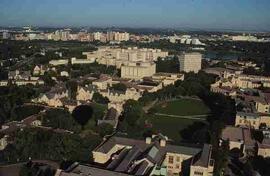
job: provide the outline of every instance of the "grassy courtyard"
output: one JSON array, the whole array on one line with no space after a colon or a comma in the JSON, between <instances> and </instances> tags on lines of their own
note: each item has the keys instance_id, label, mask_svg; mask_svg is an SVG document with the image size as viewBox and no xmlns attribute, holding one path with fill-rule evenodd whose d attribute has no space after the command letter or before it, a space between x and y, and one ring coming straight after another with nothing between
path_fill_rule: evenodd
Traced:
<instances>
[{"instance_id":1,"label":"grassy courtyard","mask_svg":"<svg viewBox=\"0 0 270 176\"><path fill-rule=\"evenodd\" d=\"M205 117L200 117L203 119L191 119L179 117L175 117L163 115L159 115L155 114L156 115L150 115L146 117L147 122L152 125L153 129L157 132L161 133L167 136L175 142L173 143L177 143L181 142L181 138L180 131L197 121L203 121ZM174 115L183 116L189 116L209 114L211 112L208 108L203 102L199 100L189 99L179 99L181 100L176 100L168 102L161 103L155 106L156 112L162 114Z\"/></svg>"},{"instance_id":2,"label":"grassy courtyard","mask_svg":"<svg viewBox=\"0 0 270 176\"><path fill-rule=\"evenodd\" d=\"M167 102L164 102L159 104L154 107L156 109L157 113L167 114L174 115L185 116L200 115L204 115L209 113L210 111L209 109L202 101L193 99L178 99L180 100L175 100Z\"/></svg>"}]
</instances>

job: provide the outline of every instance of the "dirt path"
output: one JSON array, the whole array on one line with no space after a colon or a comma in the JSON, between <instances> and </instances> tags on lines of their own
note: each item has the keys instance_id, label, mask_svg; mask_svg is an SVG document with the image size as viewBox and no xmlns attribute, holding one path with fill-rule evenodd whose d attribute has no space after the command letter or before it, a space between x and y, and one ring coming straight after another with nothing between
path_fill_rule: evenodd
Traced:
<instances>
[{"instance_id":1,"label":"dirt path","mask_svg":"<svg viewBox=\"0 0 270 176\"><path fill-rule=\"evenodd\" d=\"M206 121L206 119L205 116L206 118L209 114L196 115L184 116L176 115L166 114L160 113L156 113L154 114L160 116L175 117L184 119L197 120Z\"/></svg>"}]
</instances>

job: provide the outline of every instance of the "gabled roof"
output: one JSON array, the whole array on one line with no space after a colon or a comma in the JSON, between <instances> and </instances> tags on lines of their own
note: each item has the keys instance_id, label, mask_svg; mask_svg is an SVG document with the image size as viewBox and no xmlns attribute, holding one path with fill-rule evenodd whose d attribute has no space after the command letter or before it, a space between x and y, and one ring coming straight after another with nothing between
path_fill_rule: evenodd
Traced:
<instances>
[{"instance_id":1,"label":"gabled roof","mask_svg":"<svg viewBox=\"0 0 270 176\"><path fill-rule=\"evenodd\" d=\"M209 144L205 144L201 153L200 154L198 159L196 160L197 159L193 160L193 161L192 165L195 166L208 167L211 157L212 151L212 146Z\"/></svg>"}]
</instances>

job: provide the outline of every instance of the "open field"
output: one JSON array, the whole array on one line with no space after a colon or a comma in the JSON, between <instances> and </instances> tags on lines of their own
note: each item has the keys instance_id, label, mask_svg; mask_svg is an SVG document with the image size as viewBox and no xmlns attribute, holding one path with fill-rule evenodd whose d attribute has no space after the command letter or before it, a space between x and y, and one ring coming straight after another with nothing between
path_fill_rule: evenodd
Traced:
<instances>
[{"instance_id":1,"label":"open field","mask_svg":"<svg viewBox=\"0 0 270 176\"><path fill-rule=\"evenodd\" d=\"M201 121L205 121L205 120L207 116L210 112L209 108L205 105L202 101L193 99L179 99L181 100L176 100L159 104L154 107L157 111L154 115L150 115L146 117L147 122L152 125L153 129L157 132L159 132L167 136L175 142L173 143L177 143L181 142L181 138L180 131L184 129L195 122Z\"/></svg>"},{"instance_id":2,"label":"open field","mask_svg":"<svg viewBox=\"0 0 270 176\"><path fill-rule=\"evenodd\" d=\"M164 102L159 104L154 107L157 111L157 113L164 114L172 115L185 116L189 116L202 115L209 114L210 110L209 109L202 101L193 99L178 99L180 100L175 100L167 102Z\"/></svg>"},{"instance_id":3,"label":"open field","mask_svg":"<svg viewBox=\"0 0 270 176\"><path fill-rule=\"evenodd\" d=\"M167 136L171 139L172 139L174 143L178 143L182 140L181 139L180 131L184 129L195 122L200 121L201 120L182 119L183 118L164 116L154 115L146 118L148 122L148 123L152 124L153 129L157 132Z\"/></svg>"}]
</instances>

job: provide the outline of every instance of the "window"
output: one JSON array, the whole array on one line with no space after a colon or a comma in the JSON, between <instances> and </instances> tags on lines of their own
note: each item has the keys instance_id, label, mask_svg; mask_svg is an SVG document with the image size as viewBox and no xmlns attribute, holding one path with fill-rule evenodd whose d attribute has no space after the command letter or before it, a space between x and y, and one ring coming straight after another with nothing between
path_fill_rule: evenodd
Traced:
<instances>
[{"instance_id":1,"label":"window","mask_svg":"<svg viewBox=\"0 0 270 176\"><path fill-rule=\"evenodd\" d=\"M181 157L177 156L176 161L179 162L180 162L180 158Z\"/></svg>"},{"instance_id":2,"label":"window","mask_svg":"<svg viewBox=\"0 0 270 176\"><path fill-rule=\"evenodd\" d=\"M176 164L176 169L180 169L180 165L178 164Z\"/></svg>"},{"instance_id":3,"label":"window","mask_svg":"<svg viewBox=\"0 0 270 176\"><path fill-rule=\"evenodd\" d=\"M168 161L168 163L172 164L174 161L174 160L173 156L169 156Z\"/></svg>"},{"instance_id":4,"label":"window","mask_svg":"<svg viewBox=\"0 0 270 176\"><path fill-rule=\"evenodd\" d=\"M196 176L202 176L203 174L203 172L195 171L194 174Z\"/></svg>"}]
</instances>

